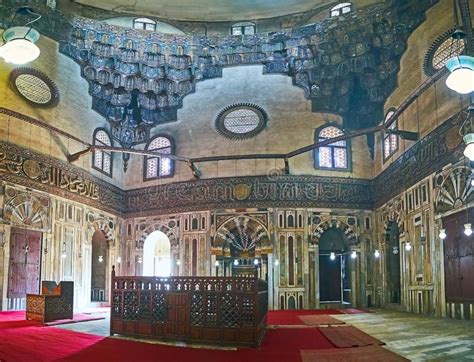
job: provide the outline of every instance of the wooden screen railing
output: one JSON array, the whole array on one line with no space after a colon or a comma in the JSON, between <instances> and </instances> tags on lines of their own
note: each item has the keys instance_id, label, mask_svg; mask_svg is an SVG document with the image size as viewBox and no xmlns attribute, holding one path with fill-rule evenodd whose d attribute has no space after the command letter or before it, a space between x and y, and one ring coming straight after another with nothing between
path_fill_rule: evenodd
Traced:
<instances>
[{"instance_id":1,"label":"wooden screen railing","mask_svg":"<svg viewBox=\"0 0 474 362\"><path fill-rule=\"evenodd\" d=\"M171 277L167 278L155 277L115 276L114 269L112 273L111 304L111 322L110 333L149 337L166 340L175 340L216 344L258 346L265 333L268 304L268 290L267 283L256 276L238 277Z\"/></svg>"}]
</instances>

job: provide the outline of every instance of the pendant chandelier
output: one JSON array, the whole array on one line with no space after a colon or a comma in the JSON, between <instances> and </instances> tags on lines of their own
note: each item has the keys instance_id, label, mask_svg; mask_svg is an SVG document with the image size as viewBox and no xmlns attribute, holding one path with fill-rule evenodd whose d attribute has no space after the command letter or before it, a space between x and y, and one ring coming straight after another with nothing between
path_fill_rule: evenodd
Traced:
<instances>
[{"instance_id":1,"label":"pendant chandelier","mask_svg":"<svg viewBox=\"0 0 474 362\"><path fill-rule=\"evenodd\" d=\"M0 58L3 58L5 62L20 65L30 62L38 58L40 54L40 50L36 44L40 36L39 32L31 27L29 25L39 20L42 16L32 11L34 10L24 5L17 10L12 22L15 20L16 15L34 15L38 17L23 26L17 26L8 28L2 35L4 43L0 48Z\"/></svg>"}]
</instances>

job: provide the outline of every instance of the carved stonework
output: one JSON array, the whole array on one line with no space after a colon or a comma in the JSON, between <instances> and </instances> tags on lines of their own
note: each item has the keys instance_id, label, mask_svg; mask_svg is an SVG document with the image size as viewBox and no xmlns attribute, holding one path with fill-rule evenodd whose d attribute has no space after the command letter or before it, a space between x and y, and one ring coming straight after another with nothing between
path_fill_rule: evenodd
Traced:
<instances>
[{"instance_id":1,"label":"carved stonework","mask_svg":"<svg viewBox=\"0 0 474 362\"><path fill-rule=\"evenodd\" d=\"M5 142L0 142L0 173L2 180L43 191L100 209L120 214L123 206L123 191L112 185L93 176L81 169L70 164ZM0 108L0 112L5 113L5 109Z\"/></svg>"},{"instance_id":2,"label":"carved stonework","mask_svg":"<svg viewBox=\"0 0 474 362\"><path fill-rule=\"evenodd\" d=\"M447 164L457 162L462 156L462 142L453 142L453 128L457 133L463 118L456 114L424 138L416 143L378 176L373 182L373 192L376 197L375 206L379 207L394 197L431 174L437 171Z\"/></svg>"},{"instance_id":3,"label":"carved stonework","mask_svg":"<svg viewBox=\"0 0 474 362\"><path fill-rule=\"evenodd\" d=\"M451 210L459 208L473 201L474 201L474 189L471 185L472 171L467 167L461 166L450 170L446 173L441 172L441 173L435 176L436 193L435 206L435 210L436 214L441 214Z\"/></svg>"},{"instance_id":4,"label":"carved stonework","mask_svg":"<svg viewBox=\"0 0 474 362\"><path fill-rule=\"evenodd\" d=\"M218 227L212 248L212 254L227 257L231 257L232 249L236 250L240 256L247 257L260 257L262 254L271 253L273 249L270 239L267 227L259 220L251 215L240 215L231 217L225 222Z\"/></svg>"},{"instance_id":5,"label":"carved stonework","mask_svg":"<svg viewBox=\"0 0 474 362\"><path fill-rule=\"evenodd\" d=\"M311 238L310 243L315 244L319 243L319 240L324 232L328 229L333 227L341 230L348 240L351 245L358 243L357 236L357 220L355 217L351 216L324 215L324 216L313 218L313 222L311 228Z\"/></svg>"},{"instance_id":6,"label":"carved stonework","mask_svg":"<svg viewBox=\"0 0 474 362\"><path fill-rule=\"evenodd\" d=\"M231 208L304 207L332 207L370 209L372 205L371 182L367 180L310 176L292 176L288 175L270 179L266 177L239 177L193 181L157 186L128 191L127 208L131 216L140 216L172 212L173 213L196 210ZM234 189L243 183L248 184L251 193L247 199L241 200L235 197Z\"/></svg>"},{"instance_id":7,"label":"carved stonework","mask_svg":"<svg viewBox=\"0 0 474 362\"><path fill-rule=\"evenodd\" d=\"M50 229L50 221L48 211L50 203L50 198L30 192L24 192L7 186L5 192L5 196L4 219L15 225L31 228L46 230Z\"/></svg>"},{"instance_id":8,"label":"carved stonework","mask_svg":"<svg viewBox=\"0 0 474 362\"><path fill-rule=\"evenodd\" d=\"M171 224L174 226L170 228L170 223L162 222L155 222L151 224L144 223L140 224L140 229L144 230L140 233L136 242L136 246L137 250L142 250L144 245L145 241L149 235L155 231L159 231L164 233L168 238L172 247L178 246L179 242L179 229L176 224Z\"/></svg>"}]
</instances>

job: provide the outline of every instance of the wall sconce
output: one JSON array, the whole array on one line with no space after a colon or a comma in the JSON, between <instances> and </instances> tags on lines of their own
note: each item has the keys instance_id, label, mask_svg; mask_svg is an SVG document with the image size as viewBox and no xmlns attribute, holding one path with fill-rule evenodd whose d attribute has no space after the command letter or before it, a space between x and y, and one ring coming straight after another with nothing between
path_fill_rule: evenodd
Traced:
<instances>
[{"instance_id":1,"label":"wall sconce","mask_svg":"<svg viewBox=\"0 0 474 362\"><path fill-rule=\"evenodd\" d=\"M336 253L332 252L330 254L330 260L335 260L336 258L335 254Z\"/></svg>"},{"instance_id":2,"label":"wall sconce","mask_svg":"<svg viewBox=\"0 0 474 362\"><path fill-rule=\"evenodd\" d=\"M411 244L410 242L406 242L405 245L405 249L406 251L410 251L412 248Z\"/></svg>"},{"instance_id":3,"label":"wall sconce","mask_svg":"<svg viewBox=\"0 0 474 362\"><path fill-rule=\"evenodd\" d=\"M233 262L234 266L238 266L239 265L239 261L236 259L235 258Z\"/></svg>"},{"instance_id":4,"label":"wall sconce","mask_svg":"<svg viewBox=\"0 0 474 362\"><path fill-rule=\"evenodd\" d=\"M220 264L218 260L216 260L215 263L215 267L219 267Z\"/></svg>"},{"instance_id":5,"label":"wall sconce","mask_svg":"<svg viewBox=\"0 0 474 362\"><path fill-rule=\"evenodd\" d=\"M274 264L276 266L280 265L279 264L279 260L277 259L275 259Z\"/></svg>"},{"instance_id":6,"label":"wall sconce","mask_svg":"<svg viewBox=\"0 0 474 362\"><path fill-rule=\"evenodd\" d=\"M380 257L380 253L378 249L377 248L374 252L374 256L375 258L379 258Z\"/></svg>"},{"instance_id":7,"label":"wall sconce","mask_svg":"<svg viewBox=\"0 0 474 362\"><path fill-rule=\"evenodd\" d=\"M356 259L357 257L357 252L356 251L352 251L351 256L352 259Z\"/></svg>"},{"instance_id":8,"label":"wall sconce","mask_svg":"<svg viewBox=\"0 0 474 362\"><path fill-rule=\"evenodd\" d=\"M445 229L440 229L439 235L440 239L444 240L447 236L446 231Z\"/></svg>"},{"instance_id":9,"label":"wall sconce","mask_svg":"<svg viewBox=\"0 0 474 362\"><path fill-rule=\"evenodd\" d=\"M181 263L180 259L177 259L176 264L178 266L182 265L181 264Z\"/></svg>"},{"instance_id":10,"label":"wall sconce","mask_svg":"<svg viewBox=\"0 0 474 362\"><path fill-rule=\"evenodd\" d=\"M102 263L104 259L102 255L99 255L98 260L101 264Z\"/></svg>"},{"instance_id":11,"label":"wall sconce","mask_svg":"<svg viewBox=\"0 0 474 362\"><path fill-rule=\"evenodd\" d=\"M121 257L122 256L117 256L116 261L119 265L120 264L122 260Z\"/></svg>"},{"instance_id":12,"label":"wall sconce","mask_svg":"<svg viewBox=\"0 0 474 362\"><path fill-rule=\"evenodd\" d=\"M471 236L473 231L472 230L471 223L466 223L464 226L464 234L467 236Z\"/></svg>"},{"instance_id":13,"label":"wall sconce","mask_svg":"<svg viewBox=\"0 0 474 362\"><path fill-rule=\"evenodd\" d=\"M141 264L142 264L142 257L140 257L142 256L138 257L138 263Z\"/></svg>"},{"instance_id":14,"label":"wall sconce","mask_svg":"<svg viewBox=\"0 0 474 362\"><path fill-rule=\"evenodd\" d=\"M259 260L258 259L254 259L253 263L254 263L255 266L258 266L259 264Z\"/></svg>"},{"instance_id":15,"label":"wall sconce","mask_svg":"<svg viewBox=\"0 0 474 362\"><path fill-rule=\"evenodd\" d=\"M397 255L399 253L399 249L398 246L393 246L392 251L394 255Z\"/></svg>"}]
</instances>

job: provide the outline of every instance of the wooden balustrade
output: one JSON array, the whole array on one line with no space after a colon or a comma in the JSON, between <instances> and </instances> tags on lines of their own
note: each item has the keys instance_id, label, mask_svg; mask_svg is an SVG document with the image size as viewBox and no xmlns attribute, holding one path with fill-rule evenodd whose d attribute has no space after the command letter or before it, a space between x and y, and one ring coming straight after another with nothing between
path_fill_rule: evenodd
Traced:
<instances>
[{"instance_id":1,"label":"wooden balustrade","mask_svg":"<svg viewBox=\"0 0 474 362\"><path fill-rule=\"evenodd\" d=\"M155 277L115 276L114 269L112 273L111 304L111 335L116 334L150 337L158 339L217 344L258 346L265 333L268 304L268 290L267 283L256 276L222 277L171 277L167 278Z\"/></svg>"}]
</instances>

